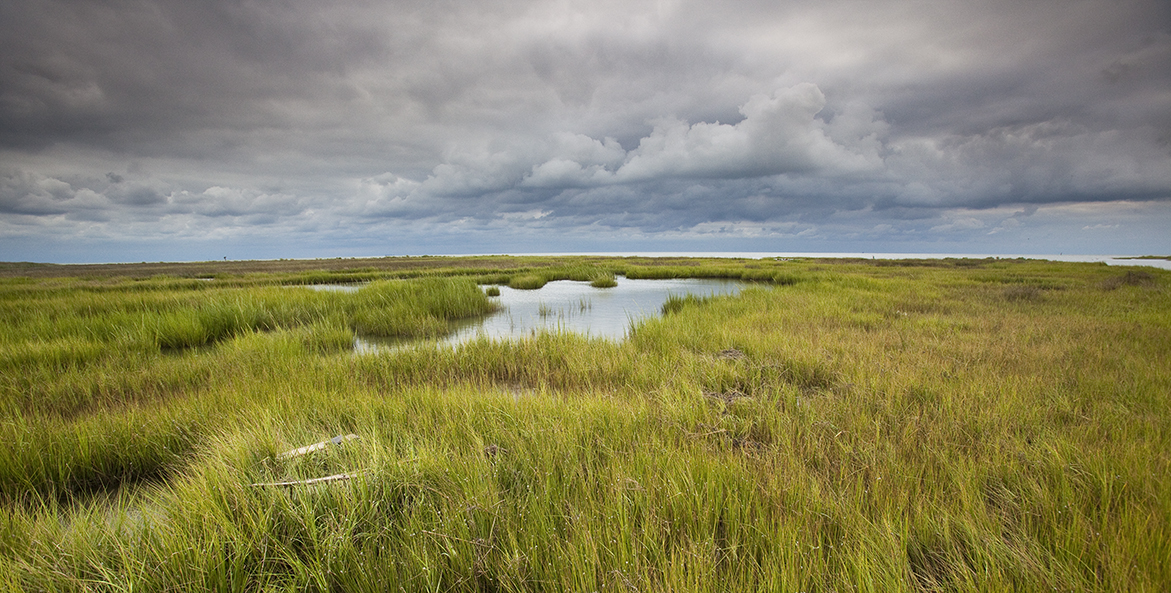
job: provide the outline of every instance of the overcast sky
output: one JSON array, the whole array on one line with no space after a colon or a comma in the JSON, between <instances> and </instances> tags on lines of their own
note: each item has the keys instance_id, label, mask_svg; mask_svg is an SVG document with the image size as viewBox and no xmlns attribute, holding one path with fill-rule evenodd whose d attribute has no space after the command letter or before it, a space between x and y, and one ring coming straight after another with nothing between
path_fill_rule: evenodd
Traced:
<instances>
[{"instance_id":1,"label":"overcast sky","mask_svg":"<svg viewBox=\"0 0 1171 593\"><path fill-rule=\"evenodd\" d=\"M981 0L615 1L6 0L0 4L0 260L67 262L191 260L427 254L634 251L836 251L1037 254L1135 254L1171 252L1171 4L1163 0Z\"/></svg>"}]
</instances>

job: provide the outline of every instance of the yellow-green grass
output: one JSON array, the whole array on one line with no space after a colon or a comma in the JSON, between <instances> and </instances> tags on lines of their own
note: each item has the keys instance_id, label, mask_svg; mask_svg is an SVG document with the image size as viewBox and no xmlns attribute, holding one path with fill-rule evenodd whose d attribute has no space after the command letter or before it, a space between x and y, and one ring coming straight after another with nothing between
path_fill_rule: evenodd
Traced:
<instances>
[{"instance_id":1,"label":"yellow-green grass","mask_svg":"<svg viewBox=\"0 0 1171 593\"><path fill-rule=\"evenodd\" d=\"M600 273L593 276L590 281L590 286L597 288L612 288L617 286L617 281L613 273Z\"/></svg>"},{"instance_id":2,"label":"yellow-green grass","mask_svg":"<svg viewBox=\"0 0 1171 593\"><path fill-rule=\"evenodd\" d=\"M4 365L0 460L0 582L16 590L63 590L838 591L1003 590L1162 591L1171 585L1171 276L1156 270L1130 272L1099 265L1014 261L834 262L809 261L661 265L677 278L689 269L770 280L734 296L671 299L663 317L640 322L621 343L554 332L515 342L474 341L459 347L425 344L371 355L354 355L343 346L362 316L393 309L408 294L425 304L414 322L385 325L415 336L442 330L427 319L467 311L410 282L399 288L380 287L364 296L254 286L227 293L159 280L148 290L84 290L85 281L28 281L2 285ZM145 317L197 319L211 339L169 349ZM279 452L349 432L362 438L305 457L281 458ZM251 485L340 474L356 476L327 485L267 489ZM631 276L626 261L596 264Z\"/></svg>"},{"instance_id":3,"label":"yellow-green grass","mask_svg":"<svg viewBox=\"0 0 1171 593\"><path fill-rule=\"evenodd\" d=\"M548 282L548 279L539 274L525 274L511 277L508 285L512 288L522 290L533 290L541 288Z\"/></svg>"}]
</instances>

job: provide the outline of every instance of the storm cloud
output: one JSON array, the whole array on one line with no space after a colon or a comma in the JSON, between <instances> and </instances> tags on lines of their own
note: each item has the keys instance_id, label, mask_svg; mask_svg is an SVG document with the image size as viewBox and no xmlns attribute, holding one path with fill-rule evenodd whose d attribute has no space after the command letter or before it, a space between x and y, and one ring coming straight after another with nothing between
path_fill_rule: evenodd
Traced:
<instances>
[{"instance_id":1,"label":"storm cloud","mask_svg":"<svg viewBox=\"0 0 1171 593\"><path fill-rule=\"evenodd\" d=\"M1171 6L1157 0L873 2L571 2L151 1L13 0L0 7L0 259L70 261L574 250L949 251L1004 253L1171 252Z\"/></svg>"}]
</instances>

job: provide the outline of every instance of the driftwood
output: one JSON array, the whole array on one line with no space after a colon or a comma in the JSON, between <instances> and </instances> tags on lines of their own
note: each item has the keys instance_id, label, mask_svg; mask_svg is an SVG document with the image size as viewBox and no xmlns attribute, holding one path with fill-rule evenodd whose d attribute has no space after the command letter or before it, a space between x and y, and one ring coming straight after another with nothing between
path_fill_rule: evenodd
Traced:
<instances>
[{"instance_id":1,"label":"driftwood","mask_svg":"<svg viewBox=\"0 0 1171 593\"><path fill-rule=\"evenodd\" d=\"M339 445L347 441L360 438L354 434L338 435L331 439L284 452L277 455L277 459L285 459L305 455L326 448L331 445Z\"/></svg>"},{"instance_id":2,"label":"driftwood","mask_svg":"<svg viewBox=\"0 0 1171 593\"><path fill-rule=\"evenodd\" d=\"M251 487L264 488L281 487L308 486L344 481L363 474L359 473L345 473L310 479L262 483L252 483ZM358 435L350 434L336 436L330 439L281 453L276 456L277 459L286 459L306 455L333 445L340 445L347 441L358 439Z\"/></svg>"},{"instance_id":3,"label":"driftwood","mask_svg":"<svg viewBox=\"0 0 1171 593\"><path fill-rule=\"evenodd\" d=\"M360 473L344 473L324 477L302 480L265 483L254 483L250 486L261 488L282 487L307 486L348 480L363 475Z\"/></svg>"}]
</instances>

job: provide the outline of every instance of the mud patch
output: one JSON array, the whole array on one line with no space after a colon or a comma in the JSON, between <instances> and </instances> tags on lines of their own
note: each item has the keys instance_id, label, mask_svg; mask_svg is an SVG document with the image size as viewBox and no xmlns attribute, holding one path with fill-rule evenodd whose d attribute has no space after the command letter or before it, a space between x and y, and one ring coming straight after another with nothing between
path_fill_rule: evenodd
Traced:
<instances>
[{"instance_id":1,"label":"mud patch","mask_svg":"<svg viewBox=\"0 0 1171 593\"><path fill-rule=\"evenodd\" d=\"M740 361L747 360L747 355L743 352L734 348L722 350L717 354L717 358L723 360L727 360Z\"/></svg>"}]
</instances>

